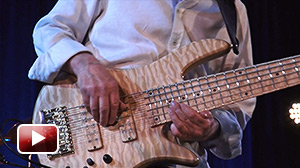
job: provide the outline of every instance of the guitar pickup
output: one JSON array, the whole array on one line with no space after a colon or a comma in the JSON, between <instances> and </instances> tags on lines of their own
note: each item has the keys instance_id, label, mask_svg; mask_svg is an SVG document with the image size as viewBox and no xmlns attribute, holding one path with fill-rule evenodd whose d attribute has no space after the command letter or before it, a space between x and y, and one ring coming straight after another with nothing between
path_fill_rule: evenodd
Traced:
<instances>
[{"instance_id":1,"label":"guitar pickup","mask_svg":"<svg viewBox=\"0 0 300 168\"><path fill-rule=\"evenodd\" d=\"M119 118L118 121L119 126L119 130L122 142L129 142L134 140L137 139L137 134L135 124L132 115L124 112Z\"/></svg>"},{"instance_id":2,"label":"guitar pickup","mask_svg":"<svg viewBox=\"0 0 300 168\"><path fill-rule=\"evenodd\" d=\"M86 137L87 145L87 150L90 152L101 149L103 146L100 131L99 126L95 120L91 118L85 118L83 121L83 127L84 133ZM87 114L91 115L89 113ZM90 117L92 116L88 116Z\"/></svg>"}]
</instances>

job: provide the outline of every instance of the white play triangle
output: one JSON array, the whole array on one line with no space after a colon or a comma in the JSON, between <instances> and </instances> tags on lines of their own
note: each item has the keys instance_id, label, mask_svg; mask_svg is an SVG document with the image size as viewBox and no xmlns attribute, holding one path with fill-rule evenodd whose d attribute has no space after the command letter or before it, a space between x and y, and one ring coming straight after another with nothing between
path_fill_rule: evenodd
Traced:
<instances>
[{"instance_id":1,"label":"white play triangle","mask_svg":"<svg viewBox=\"0 0 300 168\"><path fill-rule=\"evenodd\" d=\"M45 139L45 137L32 130L32 146L33 146L41 141Z\"/></svg>"}]
</instances>

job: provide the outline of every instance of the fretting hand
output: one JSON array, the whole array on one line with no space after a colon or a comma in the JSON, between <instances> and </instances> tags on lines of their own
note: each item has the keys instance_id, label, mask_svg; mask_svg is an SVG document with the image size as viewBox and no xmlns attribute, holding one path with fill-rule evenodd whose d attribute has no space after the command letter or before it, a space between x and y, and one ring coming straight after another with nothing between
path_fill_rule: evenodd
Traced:
<instances>
[{"instance_id":1,"label":"fretting hand","mask_svg":"<svg viewBox=\"0 0 300 168\"><path fill-rule=\"evenodd\" d=\"M173 122L171 125L171 130L172 134L179 138L179 139L189 141L205 141L209 139L212 139L217 136L219 127L219 125L218 121L214 119L210 111L203 111L199 113L185 104L176 102L177 101L173 101L170 106L169 109L170 117Z\"/></svg>"}]
</instances>

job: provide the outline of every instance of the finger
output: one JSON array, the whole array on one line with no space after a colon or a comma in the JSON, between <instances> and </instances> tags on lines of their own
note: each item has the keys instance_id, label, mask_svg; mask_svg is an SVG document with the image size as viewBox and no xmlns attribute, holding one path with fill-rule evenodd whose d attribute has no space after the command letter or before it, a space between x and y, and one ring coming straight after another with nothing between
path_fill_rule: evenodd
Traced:
<instances>
[{"instance_id":1,"label":"finger","mask_svg":"<svg viewBox=\"0 0 300 168\"><path fill-rule=\"evenodd\" d=\"M117 93L113 93L115 94L111 94L110 99L110 109L109 120L109 124L113 124L115 122L117 114L118 114L119 103L120 101L119 94Z\"/></svg>"},{"instance_id":2,"label":"finger","mask_svg":"<svg viewBox=\"0 0 300 168\"><path fill-rule=\"evenodd\" d=\"M170 127L170 129L173 135L181 139L182 138L182 134L177 128L173 122Z\"/></svg>"},{"instance_id":3,"label":"finger","mask_svg":"<svg viewBox=\"0 0 300 168\"><path fill-rule=\"evenodd\" d=\"M125 103L124 104L121 100L119 103L119 111L123 112L124 111L128 109L128 108Z\"/></svg>"},{"instance_id":4,"label":"finger","mask_svg":"<svg viewBox=\"0 0 300 168\"><path fill-rule=\"evenodd\" d=\"M109 112L110 107L109 100L107 96L102 96L104 97L100 97L99 100L100 117L99 121L100 125L105 126L107 126L109 119L109 114L110 110Z\"/></svg>"},{"instance_id":5,"label":"finger","mask_svg":"<svg viewBox=\"0 0 300 168\"><path fill-rule=\"evenodd\" d=\"M195 139L191 137L194 135L190 134L182 133L175 125L173 122L170 127L171 133L178 138L182 140L192 141Z\"/></svg>"},{"instance_id":6,"label":"finger","mask_svg":"<svg viewBox=\"0 0 300 168\"><path fill-rule=\"evenodd\" d=\"M187 115L191 122L196 125L200 125L208 122L207 120L211 115L209 111L204 113L200 113L200 114L195 110L184 104L180 104L180 106L182 110L185 114L186 115Z\"/></svg>"},{"instance_id":7,"label":"finger","mask_svg":"<svg viewBox=\"0 0 300 168\"><path fill-rule=\"evenodd\" d=\"M172 104L171 102L171 106L175 105L174 106L176 115L178 116L179 120L181 120L182 124L183 122L185 126L186 127L182 129L184 130L181 129L183 128L177 128L180 129L182 131L187 131L184 129L186 128L187 129L197 129L198 125L192 122L188 115L187 116L181 107L181 104L177 102L173 102Z\"/></svg>"},{"instance_id":8,"label":"finger","mask_svg":"<svg viewBox=\"0 0 300 168\"><path fill-rule=\"evenodd\" d=\"M89 105L91 113L94 118L95 121L99 122L99 101L98 97L90 97L90 105Z\"/></svg>"},{"instance_id":9,"label":"finger","mask_svg":"<svg viewBox=\"0 0 300 168\"><path fill-rule=\"evenodd\" d=\"M189 122L189 119L187 115L183 112L179 103L177 102L173 102L170 104L174 104L174 106L175 112L178 117L181 121L185 123Z\"/></svg>"},{"instance_id":10,"label":"finger","mask_svg":"<svg viewBox=\"0 0 300 168\"><path fill-rule=\"evenodd\" d=\"M169 109L175 111L177 109L181 108L178 102L174 101L173 100L170 104Z\"/></svg>"},{"instance_id":11,"label":"finger","mask_svg":"<svg viewBox=\"0 0 300 168\"><path fill-rule=\"evenodd\" d=\"M196 120L193 122L191 116L194 117L194 115L199 115L196 111L184 104L175 102L172 102L171 104L172 108L174 104L175 112L176 114L181 121L185 124L188 129L197 129L199 124L199 120L197 123ZM186 115L189 114L194 114L192 115ZM182 108L183 107L185 108Z\"/></svg>"},{"instance_id":12,"label":"finger","mask_svg":"<svg viewBox=\"0 0 300 168\"><path fill-rule=\"evenodd\" d=\"M208 119L213 119L213 116L211 112L207 110L205 111L200 112L200 115L203 117L201 118Z\"/></svg>"},{"instance_id":13,"label":"finger","mask_svg":"<svg viewBox=\"0 0 300 168\"><path fill-rule=\"evenodd\" d=\"M87 96L83 95L83 101L84 105L89 112L91 112L90 105L90 100L89 96Z\"/></svg>"},{"instance_id":14,"label":"finger","mask_svg":"<svg viewBox=\"0 0 300 168\"><path fill-rule=\"evenodd\" d=\"M181 120L179 118L177 114L177 113L181 113L179 112L181 109L177 107L180 107L178 103L173 101L171 104L170 108L169 109L170 117L174 125L180 132L185 133L189 130L188 129L184 122Z\"/></svg>"}]
</instances>

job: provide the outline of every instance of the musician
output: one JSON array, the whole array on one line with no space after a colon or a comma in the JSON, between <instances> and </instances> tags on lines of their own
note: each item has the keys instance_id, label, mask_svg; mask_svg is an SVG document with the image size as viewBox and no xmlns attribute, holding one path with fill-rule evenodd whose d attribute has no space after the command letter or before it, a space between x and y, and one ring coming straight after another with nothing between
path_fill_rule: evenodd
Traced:
<instances>
[{"instance_id":1,"label":"musician","mask_svg":"<svg viewBox=\"0 0 300 168\"><path fill-rule=\"evenodd\" d=\"M29 71L29 78L51 84L61 78L62 74L67 72L76 76L78 85L83 96L84 102L89 109L95 120L103 126L108 126L114 123L119 110L124 110L125 106L120 99L118 84L105 68L118 68L122 69L139 67L150 63L161 58L165 55L191 42L207 38L216 38L231 42L217 2L213 0L149 0L145 1L119 0L59 0L52 10L37 23L33 33L34 45L38 57ZM199 167L208 167L206 149L210 151L220 158L227 159L233 158L241 154L241 147L242 131L251 117L255 104L255 98L231 105L223 109L198 112L184 104L173 101L168 109L173 122L170 127L171 133L178 138L179 143L193 150L199 155L200 161ZM191 78L251 65L252 59L251 45L248 21L245 7L240 0L235 0L237 15L237 26L236 35L239 42L239 55L231 51L225 56L208 62L199 66L185 76Z\"/></svg>"}]
</instances>

